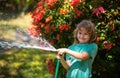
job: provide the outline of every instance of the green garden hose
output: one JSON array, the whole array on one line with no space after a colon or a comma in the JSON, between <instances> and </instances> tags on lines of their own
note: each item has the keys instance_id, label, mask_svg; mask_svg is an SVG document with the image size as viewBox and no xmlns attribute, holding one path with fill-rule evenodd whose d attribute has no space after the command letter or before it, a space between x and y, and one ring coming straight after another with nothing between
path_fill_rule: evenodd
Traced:
<instances>
[{"instance_id":1,"label":"green garden hose","mask_svg":"<svg viewBox=\"0 0 120 78\"><path fill-rule=\"evenodd\" d=\"M55 78L59 77L58 76L59 69L60 63L60 59L58 59L57 62L56 69L54 77Z\"/></svg>"}]
</instances>

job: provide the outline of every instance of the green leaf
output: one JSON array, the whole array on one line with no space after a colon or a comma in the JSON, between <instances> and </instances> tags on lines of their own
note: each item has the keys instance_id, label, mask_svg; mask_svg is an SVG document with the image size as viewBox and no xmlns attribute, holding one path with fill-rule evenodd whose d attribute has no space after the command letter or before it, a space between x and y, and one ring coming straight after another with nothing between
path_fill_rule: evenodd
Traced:
<instances>
[{"instance_id":1,"label":"green leaf","mask_svg":"<svg viewBox=\"0 0 120 78\"><path fill-rule=\"evenodd\" d=\"M93 8L92 5L89 5L90 10L94 9Z\"/></svg>"},{"instance_id":2,"label":"green leaf","mask_svg":"<svg viewBox=\"0 0 120 78\"><path fill-rule=\"evenodd\" d=\"M27 3L31 2L29 1L31 0L26 0Z\"/></svg>"},{"instance_id":3,"label":"green leaf","mask_svg":"<svg viewBox=\"0 0 120 78\"><path fill-rule=\"evenodd\" d=\"M108 58L111 59L114 57L112 55L108 55Z\"/></svg>"}]
</instances>

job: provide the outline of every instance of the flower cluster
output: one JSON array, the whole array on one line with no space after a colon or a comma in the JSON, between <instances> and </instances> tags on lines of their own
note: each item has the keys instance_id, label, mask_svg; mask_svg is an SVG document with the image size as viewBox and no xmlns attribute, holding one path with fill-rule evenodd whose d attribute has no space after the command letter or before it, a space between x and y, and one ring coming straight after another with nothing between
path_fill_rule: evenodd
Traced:
<instances>
[{"instance_id":1,"label":"flower cluster","mask_svg":"<svg viewBox=\"0 0 120 78\"><path fill-rule=\"evenodd\" d=\"M109 43L106 41L103 42L103 43L106 50L110 50L114 45L115 47L115 43Z\"/></svg>"},{"instance_id":2,"label":"flower cluster","mask_svg":"<svg viewBox=\"0 0 120 78\"><path fill-rule=\"evenodd\" d=\"M46 39L51 39L51 40L53 39L58 40L62 38L60 37L62 33L66 32L71 29L71 25L73 21L79 17L82 13L83 12L78 9L80 8L77 8L78 6L84 2L85 1L79 0L40 0L37 5L37 6L33 12L31 13L33 20L32 24L34 25L28 29L31 35L35 36L39 36L39 34L41 34L45 36L46 37L48 38ZM57 33L55 34L52 33Z\"/></svg>"},{"instance_id":3,"label":"flower cluster","mask_svg":"<svg viewBox=\"0 0 120 78\"><path fill-rule=\"evenodd\" d=\"M46 63L46 68L50 74L54 75L55 73L55 65L52 59L47 59L46 61L46 58L44 63Z\"/></svg>"},{"instance_id":4,"label":"flower cluster","mask_svg":"<svg viewBox=\"0 0 120 78\"><path fill-rule=\"evenodd\" d=\"M38 27L37 26L33 26L29 28L28 29L28 30L30 34L30 35L35 36L36 36L40 35L40 31Z\"/></svg>"},{"instance_id":5,"label":"flower cluster","mask_svg":"<svg viewBox=\"0 0 120 78\"><path fill-rule=\"evenodd\" d=\"M92 12L94 15L95 13L97 17L99 14L104 14L105 12L104 8L102 7L97 7L99 8L94 8Z\"/></svg>"}]
</instances>

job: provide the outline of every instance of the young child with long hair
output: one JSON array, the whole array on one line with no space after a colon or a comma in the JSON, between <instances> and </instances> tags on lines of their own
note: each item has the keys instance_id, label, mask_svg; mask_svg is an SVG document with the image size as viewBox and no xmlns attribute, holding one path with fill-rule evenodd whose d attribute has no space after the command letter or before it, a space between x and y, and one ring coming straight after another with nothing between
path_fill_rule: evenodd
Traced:
<instances>
[{"instance_id":1,"label":"young child with long hair","mask_svg":"<svg viewBox=\"0 0 120 78\"><path fill-rule=\"evenodd\" d=\"M67 70L67 78L88 78L92 77L92 64L97 53L98 47L96 43L95 44L96 38L96 33L94 25L90 20L84 20L82 21L77 25L75 30L74 31L74 43L72 45L67 48L61 48L56 50L58 51L57 58L60 59L61 59L61 63L63 67ZM66 54L66 59L64 59L64 54Z\"/></svg>"}]
</instances>

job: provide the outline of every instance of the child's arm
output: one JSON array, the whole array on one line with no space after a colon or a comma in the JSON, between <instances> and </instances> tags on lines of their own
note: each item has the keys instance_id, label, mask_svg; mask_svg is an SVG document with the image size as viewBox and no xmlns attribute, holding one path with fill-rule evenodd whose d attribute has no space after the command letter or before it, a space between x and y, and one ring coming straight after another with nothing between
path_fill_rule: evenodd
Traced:
<instances>
[{"instance_id":1,"label":"child's arm","mask_svg":"<svg viewBox=\"0 0 120 78\"><path fill-rule=\"evenodd\" d=\"M62 48L58 49L58 54L61 55L65 53L69 54L78 59L84 60L89 58L90 56L87 52L81 53L70 50L66 48Z\"/></svg>"},{"instance_id":2,"label":"child's arm","mask_svg":"<svg viewBox=\"0 0 120 78\"><path fill-rule=\"evenodd\" d=\"M62 56L58 55L57 56L58 59L60 59L62 65L67 71L70 67L70 60L67 60L67 62L64 58L64 53Z\"/></svg>"}]
</instances>

